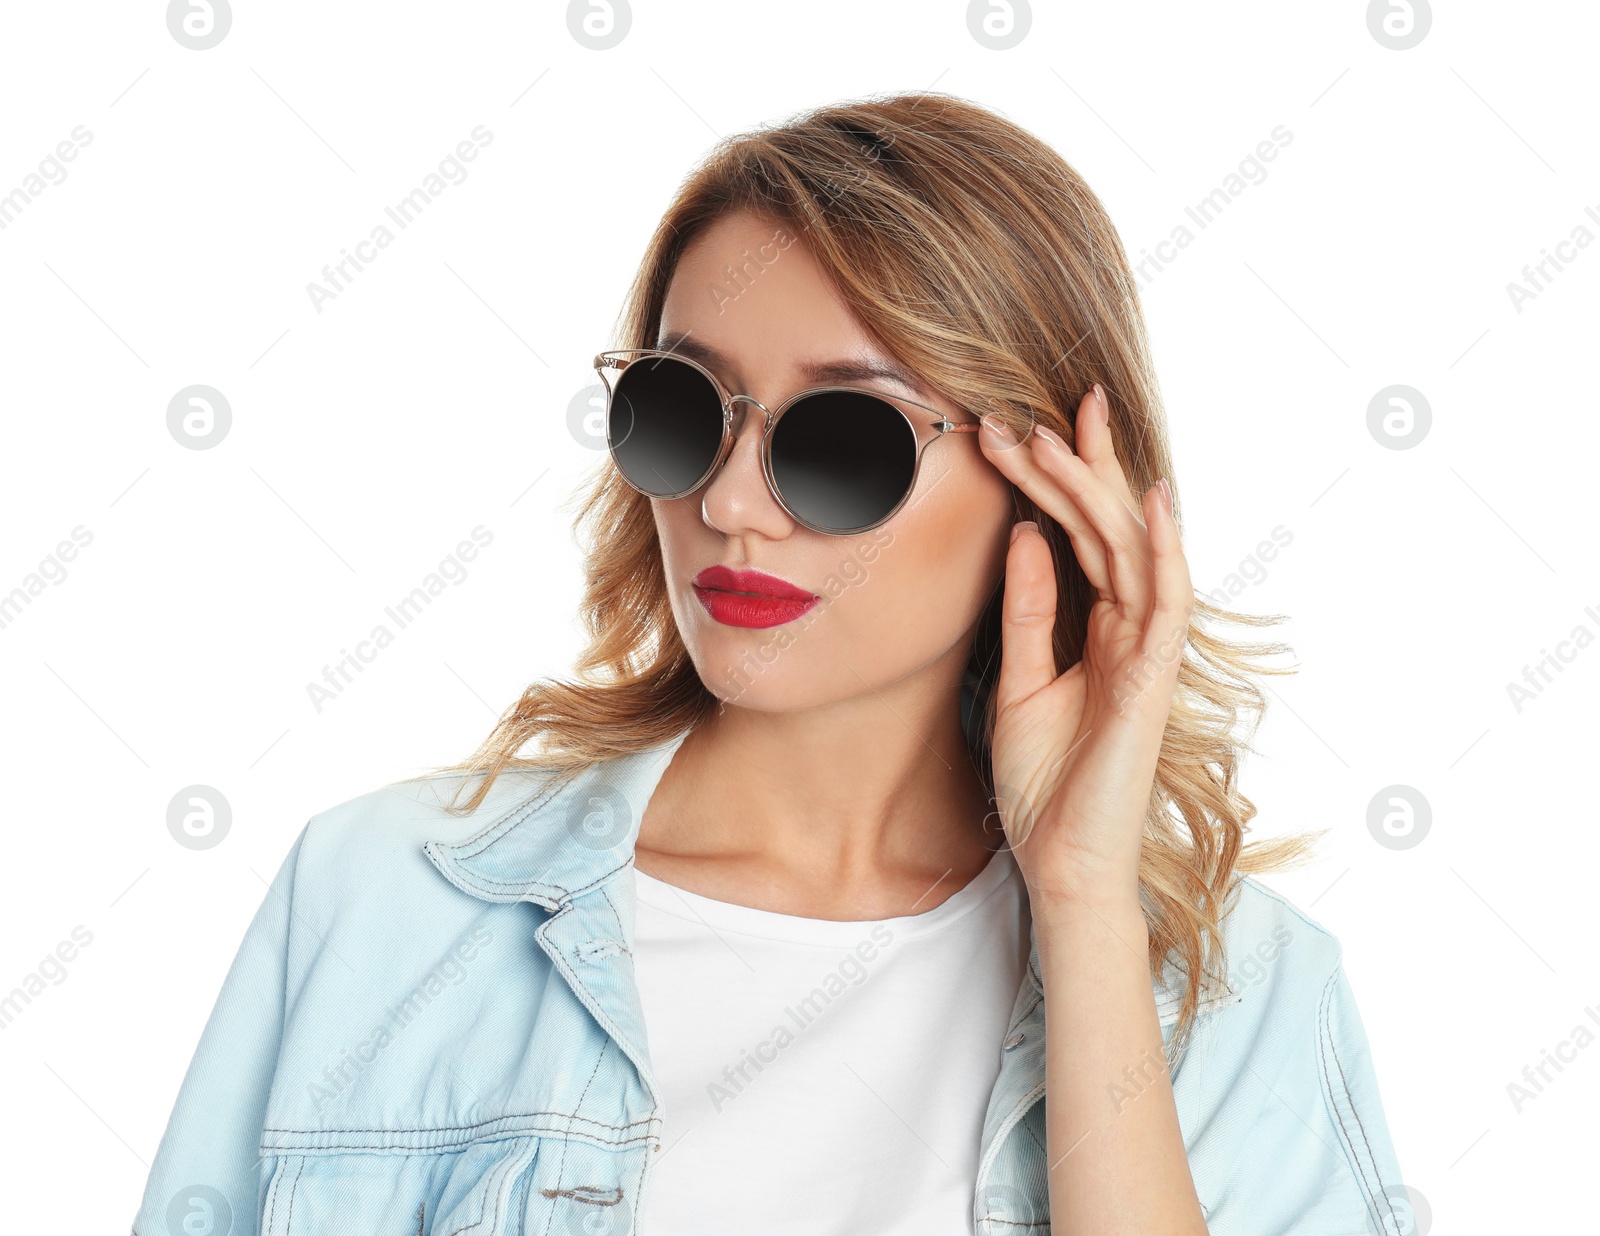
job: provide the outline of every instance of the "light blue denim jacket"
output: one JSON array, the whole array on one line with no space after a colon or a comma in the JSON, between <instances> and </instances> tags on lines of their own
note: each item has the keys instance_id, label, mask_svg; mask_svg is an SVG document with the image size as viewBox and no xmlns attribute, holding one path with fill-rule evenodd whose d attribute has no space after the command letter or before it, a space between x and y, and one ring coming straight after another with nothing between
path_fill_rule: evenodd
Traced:
<instances>
[{"instance_id":1,"label":"light blue denim jacket","mask_svg":"<svg viewBox=\"0 0 1600 1236\"><path fill-rule=\"evenodd\" d=\"M180 1090L133 1225L134 1236L610 1235L636 1232L663 1126L631 956L635 909L630 868L639 819L685 731L650 751L593 764L564 786L542 771L503 774L472 818L444 813L463 780L449 774L385 787L314 816L301 832L246 933ZM1346 1236L1411 1230L1365 1036L1334 938L1275 894L1246 879L1226 917L1229 989L1206 999L1191 1045L1171 1076L1191 1169L1211 1232L1231 1236ZM1036 945L1011 1012L983 1128L971 1215L978 1236L1048 1232L1044 1108L1044 1011ZM1152 1074L1149 1063L1107 1087L1107 1104L1134 1102ZM852 1216L828 1213L825 1190L803 1230L849 1232ZM1153 983L1167 1041L1177 1016L1178 987Z\"/></svg>"}]
</instances>

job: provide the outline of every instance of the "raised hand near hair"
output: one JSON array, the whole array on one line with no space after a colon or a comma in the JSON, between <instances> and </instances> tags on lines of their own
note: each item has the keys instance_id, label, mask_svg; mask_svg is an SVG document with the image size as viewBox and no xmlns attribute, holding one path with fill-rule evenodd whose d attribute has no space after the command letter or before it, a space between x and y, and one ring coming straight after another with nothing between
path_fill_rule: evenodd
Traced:
<instances>
[{"instance_id":1,"label":"raised hand near hair","mask_svg":"<svg viewBox=\"0 0 1600 1236\"><path fill-rule=\"evenodd\" d=\"M1016 525L1008 554L1003 609L1003 659L997 687L997 719L992 751L998 805L1010 843L1033 898L1122 907L1137 904L1140 843L1193 605L1191 580L1164 478L1136 500L1113 450L1107 397L1097 384L1078 406L1076 453L1054 433L1037 425L1025 443L995 433L996 419L987 417L980 438L987 457L1066 530L1084 574L1098 595L1089 615L1082 659L1058 674L1052 647L1058 596L1051 547L1032 523Z\"/></svg>"}]
</instances>

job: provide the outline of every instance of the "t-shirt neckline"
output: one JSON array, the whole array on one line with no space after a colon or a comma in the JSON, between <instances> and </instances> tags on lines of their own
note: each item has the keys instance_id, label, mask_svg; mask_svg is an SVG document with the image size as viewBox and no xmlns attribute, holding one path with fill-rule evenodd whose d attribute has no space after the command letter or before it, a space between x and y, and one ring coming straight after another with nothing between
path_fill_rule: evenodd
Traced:
<instances>
[{"instance_id":1,"label":"t-shirt neckline","mask_svg":"<svg viewBox=\"0 0 1600 1236\"><path fill-rule=\"evenodd\" d=\"M854 944L880 924L889 928L897 939L908 939L947 926L986 901L1016 868L1008 846L997 849L977 876L930 910L876 920L829 920L787 914L714 899L671 884L631 866L637 900L653 909L722 931L772 939L817 944Z\"/></svg>"}]
</instances>

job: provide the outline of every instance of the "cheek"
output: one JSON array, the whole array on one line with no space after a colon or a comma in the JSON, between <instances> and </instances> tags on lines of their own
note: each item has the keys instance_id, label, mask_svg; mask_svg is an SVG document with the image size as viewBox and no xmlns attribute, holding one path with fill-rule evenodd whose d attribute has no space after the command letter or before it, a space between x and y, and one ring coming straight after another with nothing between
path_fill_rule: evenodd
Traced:
<instances>
[{"instance_id":1,"label":"cheek","mask_svg":"<svg viewBox=\"0 0 1600 1236\"><path fill-rule=\"evenodd\" d=\"M698 555L704 557L702 545L709 532L699 514L699 497L691 496L672 500L650 499L663 564L669 579L675 578Z\"/></svg>"},{"instance_id":2,"label":"cheek","mask_svg":"<svg viewBox=\"0 0 1600 1236\"><path fill-rule=\"evenodd\" d=\"M964 459L916 506L915 525L904 538L907 559L913 562L931 590L962 625L975 619L1003 573L1010 528L1015 519L1015 500L1010 482L987 461Z\"/></svg>"},{"instance_id":3,"label":"cheek","mask_svg":"<svg viewBox=\"0 0 1600 1236\"><path fill-rule=\"evenodd\" d=\"M928 500L901 514L877 531L880 538L873 561L854 564L865 586L856 586L839 573L844 586L833 612L841 638L855 645L890 650L885 654L921 662L945 652L977 620L1003 572L1007 532L1012 518L1008 485L958 487L953 476Z\"/></svg>"},{"instance_id":4,"label":"cheek","mask_svg":"<svg viewBox=\"0 0 1600 1236\"><path fill-rule=\"evenodd\" d=\"M685 578L704 562L721 558L715 548L708 552L702 543L707 531L696 510L690 507L698 501L691 498L667 501L651 499L651 503L668 597L680 630L688 637L693 632L698 615L692 611L699 606Z\"/></svg>"}]
</instances>

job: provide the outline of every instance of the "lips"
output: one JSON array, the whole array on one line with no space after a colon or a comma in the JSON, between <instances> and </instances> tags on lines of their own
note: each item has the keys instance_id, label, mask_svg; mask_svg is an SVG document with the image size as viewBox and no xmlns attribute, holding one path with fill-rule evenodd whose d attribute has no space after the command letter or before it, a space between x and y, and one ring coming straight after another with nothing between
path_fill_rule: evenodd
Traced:
<instances>
[{"instance_id":1,"label":"lips","mask_svg":"<svg viewBox=\"0 0 1600 1236\"><path fill-rule=\"evenodd\" d=\"M819 597L780 578L752 569L737 569L716 565L703 570L692 580L695 594L712 618L726 625L751 628L764 628L792 621L820 602Z\"/></svg>"},{"instance_id":2,"label":"lips","mask_svg":"<svg viewBox=\"0 0 1600 1236\"><path fill-rule=\"evenodd\" d=\"M782 579L754 569L735 569L720 565L714 565L701 571L694 579L695 586L726 592L755 594L766 597L807 601L815 599L813 594Z\"/></svg>"}]
</instances>

